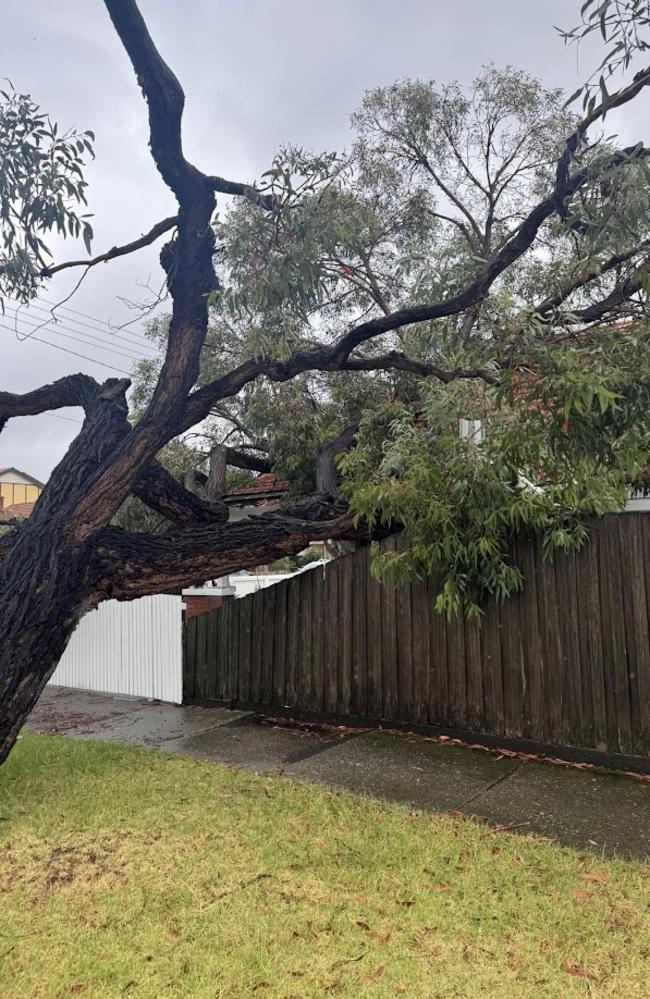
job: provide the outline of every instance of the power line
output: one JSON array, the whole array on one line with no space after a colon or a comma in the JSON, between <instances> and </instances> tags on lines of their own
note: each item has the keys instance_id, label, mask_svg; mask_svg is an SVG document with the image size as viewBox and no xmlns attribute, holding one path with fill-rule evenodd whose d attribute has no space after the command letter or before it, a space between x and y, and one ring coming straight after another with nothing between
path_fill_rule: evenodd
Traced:
<instances>
[{"instance_id":1,"label":"power line","mask_svg":"<svg viewBox=\"0 0 650 999\"><path fill-rule=\"evenodd\" d=\"M53 308L55 308L62 312L67 312L83 318L108 329L113 334L113 328L106 321L67 306L60 306L56 303L41 296L38 300ZM146 335L135 331L129 331L126 335L131 335L142 339L149 344L150 340ZM88 325L78 321L80 325Z\"/></svg>"},{"instance_id":2,"label":"power line","mask_svg":"<svg viewBox=\"0 0 650 999\"><path fill-rule=\"evenodd\" d=\"M78 425L83 425L83 421L77 420L76 419L59 414L51 412L45 412L33 415L43 415L51 418L55 418L61 420L74 423Z\"/></svg>"},{"instance_id":3,"label":"power line","mask_svg":"<svg viewBox=\"0 0 650 999\"><path fill-rule=\"evenodd\" d=\"M145 346L151 349L157 349L149 338L145 334L120 328L114 328L107 322L96 317L87 316L83 313L78 313L56 303L44 298L38 298L29 303L29 307L35 308L42 312L48 312L51 316L54 311L63 313L63 318L67 323L71 323L96 333L106 334L119 339L132 339L141 347ZM77 314L92 320L91 323L75 318ZM47 308L33 302L44 304Z\"/></svg>"},{"instance_id":4,"label":"power line","mask_svg":"<svg viewBox=\"0 0 650 999\"><path fill-rule=\"evenodd\" d=\"M105 329L64 316L64 322L54 317L50 309L31 302L25 307L13 301L9 302L14 308L17 314L24 311L28 313L32 310L52 317L46 322L85 336L91 335L84 332L85 329L90 330L91 334L99 334L102 338L109 337L114 340L123 341L129 349L148 350L157 353L159 349L146 338L138 339L135 334L131 337L112 331L109 327Z\"/></svg>"},{"instance_id":5,"label":"power line","mask_svg":"<svg viewBox=\"0 0 650 999\"><path fill-rule=\"evenodd\" d=\"M81 338L86 341L95 343L104 349L110 335L106 333L96 336L61 322L60 320L44 320L39 317L32 317L30 310L33 306L29 307L25 310L19 310L12 301L14 310L13 314L6 312L9 318L13 320L16 326L16 334L20 332L18 327L21 322L47 329L52 332L67 331ZM141 354L138 348L144 347L144 344L126 341L117 345L123 350L127 351L134 357L138 359L147 359L148 355ZM49 311L38 308L39 313ZM151 359L155 359L155 355L151 354ZM150 345L149 349L156 350Z\"/></svg>"},{"instance_id":6,"label":"power line","mask_svg":"<svg viewBox=\"0 0 650 999\"><path fill-rule=\"evenodd\" d=\"M130 372L93 357L77 352L59 344L54 344L35 335L30 335L29 340L45 344L68 354L91 362L107 368L129 377L132 376ZM9 331L15 339L15 329L0 322L0 328Z\"/></svg>"},{"instance_id":7,"label":"power line","mask_svg":"<svg viewBox=\"0 0 650 999\"><path fill-rule=\"evenodd\" d=\"M41 330L45 333L49 333L84 345L125 358L131 361L146 360L154 360L143 355L129 352L114 347L106 346L99 340L82 335L74 335L77 331L67 333L39 322L27 319L21 319L16 315L7 317L16 323L19 321L33 328L32 333L27 333L23 336L20 335L20 330L14 325L14 331L17 340L21 342L33 338L33 333Z\"/></svg>"}]
</instances>

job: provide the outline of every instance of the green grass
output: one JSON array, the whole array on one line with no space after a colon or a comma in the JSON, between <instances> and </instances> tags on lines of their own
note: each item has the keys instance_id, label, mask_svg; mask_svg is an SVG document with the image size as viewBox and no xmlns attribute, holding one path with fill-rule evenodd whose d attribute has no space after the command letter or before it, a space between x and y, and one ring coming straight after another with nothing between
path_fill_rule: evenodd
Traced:
<instances>
[{"instance_id":1,"label":"green grass","mask_svg":"<svg viewBox=\"0 0 650 999\"><path fill-rule=\"evenodd\" d=\"M634 999L650 995L650 866L585 855L536 838L500 833L466 820L410 813L404 809L138 749L25 735L0 773L0 994L6 999L33 997L230 997L404 996L421 997L610 997Z\"/></svg>"}]
</instances>

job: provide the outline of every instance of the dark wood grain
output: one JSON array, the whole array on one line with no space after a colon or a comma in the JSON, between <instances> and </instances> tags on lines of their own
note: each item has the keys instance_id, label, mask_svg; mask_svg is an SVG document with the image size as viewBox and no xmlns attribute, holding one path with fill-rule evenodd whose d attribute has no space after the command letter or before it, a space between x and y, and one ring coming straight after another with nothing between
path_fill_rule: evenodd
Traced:
<instances>
[{"instance_id":1,"label":"dark wood grain","mask_svg":"<svg viewBox=\"0 0 650 999\"><path fill-rule=\"evenodd\" d=\"M354 569L353 555L343 557L339 561L338 589L339 629L338 683L337 712L346 716L352 714L352 684L354 629L353 613L354 603L353 587Z\"/></svg>"},{"instance_id":2,"label":"dark wood grain","mask_svg":"<svg viewBox=\"0 0 650 999\"><path fill-rule=\"evenodd\" d=\"M367 627L368 609L368 576L367 553L363 550L355 553L352 558L353 571L352 588L353 637L351 677L351 713L358 716L367 717L369 713L368 708L368 676L369 660Z\"/></svg>"},{"instance_id":3,"label":"dark wood grain","mask_svg":"<svg viewBox=\"0 0 650 999\"><path fill-rule=\"evenodd\" d=\"M286 705L286 685L287 663L286 653L287 633L287 605L289 580L284 580L274 586L266 588L275 593L273 648L273 679L272 684L273 702L281 706Z\"/></svg>"},{"instance_id":4,"label":"dark wood grain","mask_svg":"<svg viewBox=\"0 0 650 999\"><path fill-rule=\"evenodd\" d=\"M524 590L500 607L488 600L480 625L459 615L449 620L434 610L438 584L433 579L399 588L380 583L372 575L370 551L363 549L187 622L184 627L184 696L189 699L236 702L337 716L410 724L423 724L612 753L650 755L650 515L609 516L593 526L585 550L544 560L539 542L518 539L512 553L524 576ZM393 551L397 542L389 539L383 547Z\"/></svg>"}]
</instances>

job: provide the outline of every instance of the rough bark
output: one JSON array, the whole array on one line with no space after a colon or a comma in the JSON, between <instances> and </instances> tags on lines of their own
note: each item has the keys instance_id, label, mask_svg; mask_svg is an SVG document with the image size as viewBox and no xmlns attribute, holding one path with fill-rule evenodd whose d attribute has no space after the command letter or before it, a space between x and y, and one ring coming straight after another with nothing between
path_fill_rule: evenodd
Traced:
<instances>
[{"instance_id":1,"label":"rough bark","mask_svg":"<svg viewBox=\"0 0 650 999\"><path fill-rule=\"evenodd\" d=\"M338 454L351 448L358 432L358 424L345 429L341 434L321 447L318 455L316 469L316 489L321 493L335 496L338 492L338 471L336 465L336 458Z\"/></svg>"},{"instance_id":2,"label":"rough bark","mask_svg":"<svg viewBox=\"0 0 650 999\"><path fill-rule=\"evenodd\" d=\"M187 529L163 535L135 535L112 526L104 529L95 536L92 558L93 574L97 589L93 599L98 601L109 598L129 599L153 593L173 592L183 587L226 575L238 569L251 568L300 551L312 541L343 537L365 537L364 531L354 529L352 518L344 505L326 497L316 495L297 507L256 516L230 524Z\"/></svg>"},{"instance_id":3,"label":"rough bark","mask_svg":"<svg viewBox=\"0 0 650 999\"><path fill-rule=\"evenodd\" d=\"M207 294L217 285L212 260L214 243L211 222L215 201L215 179L207 178L185 159L180 135L184 99L182 88L157 51L134 0L104 0L107 11L131 61L148 106L151 151L158 170L179 203L175 266L168 276L173 305L169 345L157 387L143 419L133 428L128 427L125 391L129 382L110 382L101 387L80 377L19 398L6 394L0 397L0 421L22 413L44 411L48 394L56 405L82 404L87 415L81 432L51 477L29 520L19 527L3 550L0 614L0 762L8 755L20 728L57 663L80 616L99 601L107 589L101 573L95 554L95 539L130 492L145 488L148 471L157 452L174 434L187 397L197 377L200 353L207 327ZM155 472L149 486L153 503L175 506L179 496Z\"/></svg>"},{"instance_id":4,"label":"rough bark","mask_svg":"<svg viewBox=\"0 0 650 999\"><path fill-rule=\"evenodd\" d=\"M208 502L215 503L225 494L227 463L227 449L221 445L217 445L211 452L209 458L209 469L207 479L203 491L203 498Z\"/></svg>"}]
</instances>

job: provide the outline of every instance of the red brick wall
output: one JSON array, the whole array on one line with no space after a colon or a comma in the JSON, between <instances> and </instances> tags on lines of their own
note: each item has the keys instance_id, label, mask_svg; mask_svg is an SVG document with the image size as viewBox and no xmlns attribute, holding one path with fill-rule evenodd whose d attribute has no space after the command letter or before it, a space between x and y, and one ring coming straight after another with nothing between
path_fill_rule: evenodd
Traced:
<instances>
[{"instance_id":1,"label":"red brick wall","mask_svg":"<svg viewBox=\"0 0 650 999\"><path fill-rule=\"evenodd\" d=\"M224 597L220 596L194 595L185 597L185 621L189 620L194 617L220 607L224 603Z\"/></svg>"}]
</instances>

